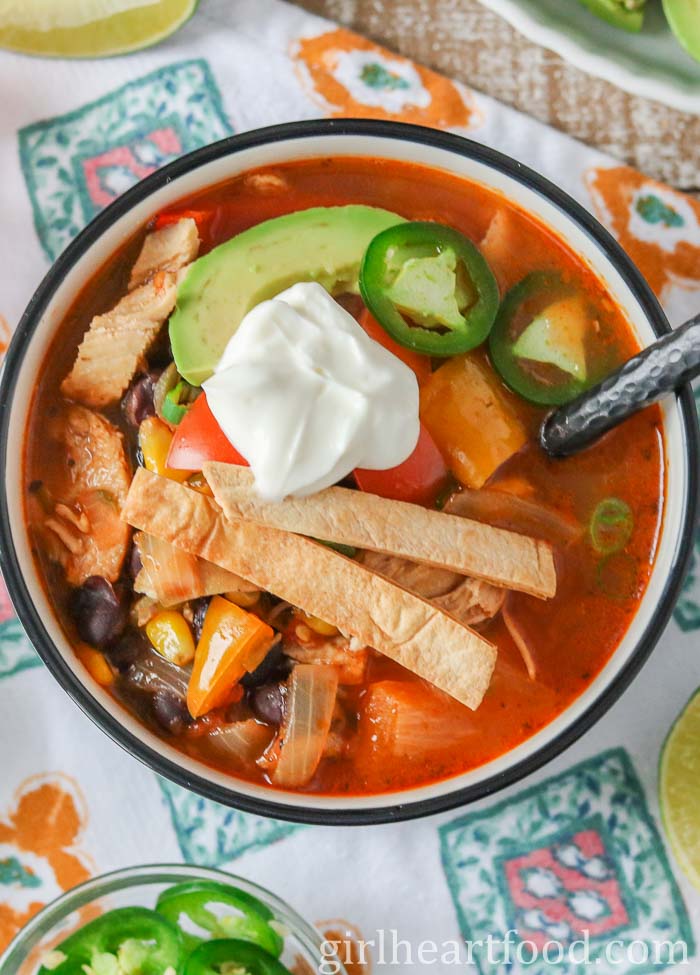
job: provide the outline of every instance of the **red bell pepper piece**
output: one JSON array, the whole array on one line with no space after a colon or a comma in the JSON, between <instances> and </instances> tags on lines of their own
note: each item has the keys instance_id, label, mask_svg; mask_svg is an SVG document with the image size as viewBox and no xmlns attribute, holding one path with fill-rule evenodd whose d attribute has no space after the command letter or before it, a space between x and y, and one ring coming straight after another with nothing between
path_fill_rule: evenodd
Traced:
<instances>
[{"instance_id":1,"label":"red bell pepper piece","mask_svg":"<svg viewBox=\"0 0 700 975\"><path fill-rule=\"evenodd\" d=\"M417 380L420 386L430 378L432 371L430 358L402 346L394 340L376 320L369 310L365 308L360 315L358 321L369 337L376 341L402 361L416 373Z\"/></svg>"},{"instance_id":2,"label":"red bell pepper piece","mask_svg":"<svg viewBox=\"0 0 700 975\"><path fill-rule=\"evenodd\" d=\"M387 470L355 469L354 478L360 490L387 498L430 506L434 504L448 477L448 471L443 458L428 430L421 424L418 442L413 452L402 464Z\"/></svg>"},{"instance_id":3,"label":"red bell pepper piece","mask_svg":"<svg viewBox=\"0 0 700 975\"><path fill-rule=\"evenodd\" d=\"M194 220L197 226L200 236L206 233L214 215L214 211L208 211L189 209L169 212L168 211L158 214L155 220L154 229L159 230L166 226L174 224L185 218L190 218Z\"/></svg>"},{"instance_id":4,"label":"red bell pepper piece","mask_svg":"<svg viewBox=\"0 0 700 975\"><path fill-rule=\"evenodd\" d=\"M244 466L248 466L247 461L234 447L221 429L208 405L205 393L202 391L175 430L166 463L169 468L199 471L205 461L216 461Z\"/></svg>"}]
</instances>

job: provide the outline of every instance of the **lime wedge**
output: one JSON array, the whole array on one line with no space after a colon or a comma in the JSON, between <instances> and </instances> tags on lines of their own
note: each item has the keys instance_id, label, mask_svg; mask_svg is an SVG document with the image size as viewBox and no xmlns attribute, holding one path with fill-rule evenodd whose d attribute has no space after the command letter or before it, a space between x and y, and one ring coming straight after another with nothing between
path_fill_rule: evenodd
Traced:
<instances>
[{"instance_id":1,"label":"lime wedge","mask_svg":"<svg viewBox=\"0 0 700 975\"><path fill-rule=\"evenodd\" d=\"M670 26L680 43L693 58L700 61L700 0L663 0L663 8Z\"/></svg>"},{"instance_id":2,"label":"lime wedge","mask_svg":"<svg viewBox=\"0 0 700 975\"><path fill-rule=\"evenodd\" d=\"M660 765L660 805L663 822L669 843L678 862L695 887L700 889L700 690L696 692L671 729L662 750Z\"/></svg>"},{"instance_id":3,"label":"lime wedge","mask_svg":"<svg viewBox=\"0 0 700 975\"><path fill-rule=\"evenodd\" d=\"M156 44L182 26L194 12L199 0L60 0L9 0L0 11L0 47L27 54L52 57L94 58L125 53Z\"/></svg>"}]
</instances>

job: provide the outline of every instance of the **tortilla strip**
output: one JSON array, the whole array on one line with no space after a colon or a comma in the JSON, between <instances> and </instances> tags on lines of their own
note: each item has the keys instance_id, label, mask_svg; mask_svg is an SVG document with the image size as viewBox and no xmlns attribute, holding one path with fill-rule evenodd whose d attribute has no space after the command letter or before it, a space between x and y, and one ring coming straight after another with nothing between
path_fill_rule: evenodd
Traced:
<instances>
[{"instance_id":1,"label":"tortilla strip","mask_svg":"<svg viewBox=\"0 0 700 975\"><path fill-rule=\"evenodd\" d=\"M265 502L255 494L252 472L246 468L214 462L203 464L204 473L218 503L229 519L237 518L315 538L399 556L452 571L505 588L524 592L542 598L550 598L556 593L556 573L551 545L546 542L469 519L341 487L332 487L305 497L290 497L279 503Z\"/></svg>"},{"instance_id":2,"label":"tortilla strip","mask_svg":"<svg viewBox=\"0 0 700 975\"><path fill-rule=\"evenodd\" d=\"M496 647L425 600L405 590L324 545L298 535L239 520L228 520L213 500L189 488L140 468L133 479L122 517L132 525L237 574L294 605L337 626L345 634L385 654L471 708L478 707L489 684L496 658Z\"/></svg>"}]
</instances>

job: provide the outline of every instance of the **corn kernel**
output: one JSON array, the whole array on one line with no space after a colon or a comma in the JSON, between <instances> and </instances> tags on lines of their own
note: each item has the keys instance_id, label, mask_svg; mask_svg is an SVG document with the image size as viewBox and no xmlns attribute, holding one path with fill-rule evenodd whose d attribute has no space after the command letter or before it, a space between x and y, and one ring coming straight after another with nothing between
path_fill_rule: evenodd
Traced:
<instances>
[{"instance_id":1,"label":"corn kernel","mask_svg":"<svg viewBox=\"0 0 700 975\"><path fill-rule=\"evenodd\" d=\"M315 616L307 614L300 610L296 610L295 614L303 623L315 633L322 636L331 637L338 635L340 632L337 627ZM298 634L299 628L296 629Z\"/></svg>"},{"instance_id":2,"label":"corn kernel","mask_svg":"<svg viewBox=\"0 0 700 975\"><path fill-rule=\"evenodd\" d=\"M251 592L239 591L231 591L224 594L226 599L238 606L244 609L248 609L256 605L260 598L260 591Z\"/></svg>"},{"instance_id":3,"label":"corn kernel","mask_svg":"<svg viewBox=\"0 0 700 975\"><path fill-rule=\"evenodd\" d=\"M182 614L174 610L164 610L153 617L146 625L146 633L155 650L168 661L179 666L185 666L193 661L195 653L195 644L191 629Z\"/></svg>"},{"instance_id":4,"label":"corn kernel","mask_svg":"<svg viewBox=\"0 0 700 975\"><path fill-rule=\"evenodd\" d=\"M213 498L213 493L201 470L191 475L187 480L187 485L200 493Z\"/></svg>"},{"instance_id":5,"label":"corn kernel","mask_svg":"<svg viewBox=\"0 0 700 975\"><path fill-rule=\"evenodd\" d=\"M173 436L171 431L166 424L157 417L151 416L142 421L139 428L139 444L143 458L144 466L149 470L160 475L182 483L194 473L190 471L177 470L167 467L166 462Z\"/></svg>"},{"instance_id":6,"label":"corn kernel","mask_svg":"<svg viewBox=\"0 0 700 975\"><path fill-rule=\"evenodd\" d=\"M76 654L83 665L88 671L93 679L101 686L105 687L113 684L114 676L112 670L104 656L96 649L86 644L81 644L76 647Z\"/></svg>"}]
</instances>

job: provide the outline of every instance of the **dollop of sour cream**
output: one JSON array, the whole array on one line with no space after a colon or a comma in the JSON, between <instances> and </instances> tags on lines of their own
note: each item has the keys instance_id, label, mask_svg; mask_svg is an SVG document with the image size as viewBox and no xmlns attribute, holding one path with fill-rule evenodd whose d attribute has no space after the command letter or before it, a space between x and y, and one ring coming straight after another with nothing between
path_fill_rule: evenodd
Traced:
<instances>
[{"instance_id":1,"label":"dollop of sour cream","mask_svg":"<svg viewBox=\"0 0 700 975\"><path fill-rule=\"evenodd\" d=\"M403 362L367 335L360 325L318 283L299 283L249 311L229 341L213 376L203 384L211 411L228 439L247 460L253 472L257 494L268 500L280 500L289 495L306 496L335 483L357 467L382 470L397 466L413 453L419 437L419 400L416 376Z\"/></svg>"}]
</instances>

